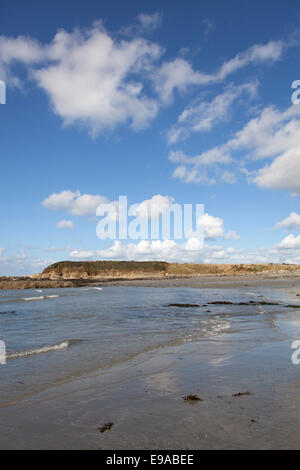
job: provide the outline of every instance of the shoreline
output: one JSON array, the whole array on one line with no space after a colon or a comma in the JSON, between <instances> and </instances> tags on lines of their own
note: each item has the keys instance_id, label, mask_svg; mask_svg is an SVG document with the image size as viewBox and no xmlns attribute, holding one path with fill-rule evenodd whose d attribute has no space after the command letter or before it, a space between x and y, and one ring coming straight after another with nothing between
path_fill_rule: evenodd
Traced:
<instances>
[{"instance_id":1,"label":"shoreline","mask_svg":"<svg viewBox=\"0 0 300 470\"><path fill-rule=\"evenodd\" d=\"M273 274L265 272L264 273L240 274L206 274L187 276L149 277L131 277L123 278L117 277L93 279L80 278L60 279L34 279L30 277L22 278L0 278L0 290L18 290L41 289L75 288L95 286L99 287L106 286L162 287L193 287L197 288L240 287L249 285L258 286L262 284L274 287L279 284L288 286L292 283L300 285L300 273L291 272Z\"/></svg>"},{"instance_id":2,"label":"shoreline","mask_svg":"<svg viewBox=\"0 0 300 470\"><path fill-rule=\"evenodd\" d=\"M90 374L62 385L53 386L46 390L11 406L0 409L1 430L0 449L96 449L100 450L181 449L298 449L300 444L300 423L295 417L295 411L300 405L299 383L297 366L290 366L290 339L283 338L246 350L238 348L224 353L224 347L231 343L231 334L223 334L213 341L188 343L145 353L134 359L101 372ZM182 398L189 393L197 393L202 401L189 403ZM110 431L100 434L97 428L110 421L114 424Z\"/></svg>"},{"instance_id":3,"label":"shoreline","mask_svg":"<svg viewBox=\"0 0 300 470\"><path fill-rule=\"evenodd\" d=\"M54 383L45 389L0 407L0 449L92 449L97 450L183 449L298 449L300 445L300 421L296 418L300 404L299 367L291 362L293 340L300 338L300 327L297 323L297 311L279 312L263 317L257 312L257 318L243 323L240 331L233 327L214 336L173 346L167 346L143 352L132 358L107 368L100 368L60 383ZM300 277L265 278L266 285L251 276L253 284L243 279L230 278L219 287L242 287L251 292L251 287L283 287L287 294L295 281L300 288ZM190 394L197 394L202 401L187 402L183 398ZM217 279L206 277L206 285L201 287L215 287ZM113 423L112 428L102 434L98 430L107 423ZM197 287L198 279L193 278L192 287ZM191 285L191 278L174 282L187 282ZM62 352L55 352L58 361Z\"/></svg>"}]
</instances>

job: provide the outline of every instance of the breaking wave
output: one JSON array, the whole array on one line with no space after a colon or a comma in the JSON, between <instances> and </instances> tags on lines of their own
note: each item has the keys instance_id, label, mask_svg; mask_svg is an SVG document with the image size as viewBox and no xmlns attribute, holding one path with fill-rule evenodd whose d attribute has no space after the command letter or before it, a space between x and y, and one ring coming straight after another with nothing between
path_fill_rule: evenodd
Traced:
<instances>
[{"instance_id":1,"label":"breaking wave","mask_svg":"<svg viewBox=\"0 0 300 470\"><path fill-rule=\"evenodd\" d=\"M22 298L22 300L27 301L33 301L46 299L57 298L60 296L58 295L44 295L46 296L26 297Z\"/></svg>"},{"instance_id":2,"label":"breaking wave","mask_svg":"<svg viewBox=\"0 0 300 470\"><path fill-rule=\"evenodd\" d=\"M13 359L30 356L60 350L67 348L70 344L70 341L67 340L57 344L53 345L46 346L38 348L31 349L26 351L22 351L13 353L7 353L6 359Z\"/></svg>"}]
</instances>

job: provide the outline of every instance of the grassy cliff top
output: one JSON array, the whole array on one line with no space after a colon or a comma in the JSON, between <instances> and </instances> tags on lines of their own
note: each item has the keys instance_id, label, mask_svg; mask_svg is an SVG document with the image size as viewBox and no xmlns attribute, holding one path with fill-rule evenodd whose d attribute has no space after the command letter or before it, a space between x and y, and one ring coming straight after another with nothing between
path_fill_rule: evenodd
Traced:
<instances>
[{"instance_id":1,"label":"grassy cliff top","mask_svg":"<svg viewBox=\"0 0 300 470\"><path fill-rule=\"evenodd\" d=\"M118 272L123 274L127 274L133 272L151 272L156 273L165 271L168 263L164 262L148 261L143 262L133 261L62 261L53 264L43 270L43 274L52 273L63 275L63 273L73 271L84 272L91 276L99 275L112 272Z\"/></svg>"},{"instance_id":2,"label":"grassy cliff top","mask_svg":"<svg viewBox=\"0 0 300 470\"><path fill-rule=\"evenodd\" d=\"M136 273L145 274L176 276L189 276L211 274L243 274L291 272L300 271L300 265L274 264L208 264L178 263L169 263L162 261L62 261L53 264L46 268L42 274L45 275L50 274L58 276L67 277L71 273L91 277L99 277L107 275L113 276L115 274L118 276L124 276Z\"/></svg>"}]
</instances>

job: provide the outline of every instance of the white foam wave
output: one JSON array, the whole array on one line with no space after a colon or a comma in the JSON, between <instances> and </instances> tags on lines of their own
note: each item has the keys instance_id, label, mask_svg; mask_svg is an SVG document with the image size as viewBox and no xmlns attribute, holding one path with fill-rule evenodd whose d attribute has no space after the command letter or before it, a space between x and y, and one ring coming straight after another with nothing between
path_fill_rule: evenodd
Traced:
<instances>
[{"instance_id":1,"label":"white foam wave","mask_svg":"<svg viewBox=\"0 0 300 470\"><path fill-rule=\"evenodd\" d=\"M57 298L60 296L55 294L51 295L42 296L30 297L26 297L21 300L28 301L33 301L46 299Z\"/></svg>"},{"instance_id":2,"label":"white foam wave","mask_svg":"<svg viewBox=\"0 0 300 470\"><path fill-rule=\"evenodd\" d=\"M201 328L198 330L201 336L203 334L206 336L215 336L221 333L226 330L231 328L231 326L230 322L224 321L217 321L213 322L205 322L209 324L208 328ZM186 338L185 339L187 342L195 340L195 333L191 334L188 334Z\"/></svg>"},{"instance_id":3,"label":"white foam wave","mask_svg":"<svg viewBox=\"0 0 300 470\"><path fill-rule=\"evenodd\" d=\"M8 358L6 359L13 359L17 358L30 356L45 353L64 349L68 347L70 343L69 341L64 341L62 342L54 345L46 346L38 348L25 351L22 351L14 353L8 353L6 357Z\"/></svg>"},{"instance_id":4,"label":"white foam wave","mask_svg":"<svg viewBox=\"0 0 300 470\"><path fill-rule=\"evenodd\" d=\"M37 297L26 297L21 300L27 301L31 301L40 300L44 299L44 296L41 296Z\"/></svg>"},{"instance_id":5,"label":"white foam wave","mask_svg":"<svg viewBox=\"0 0 300 470\"><path fill-rule=\"evenodd\" d=\"M265 310L259 305L257 306L259 314L264 314L265 312Z\"/></svg>"}]
</instances>

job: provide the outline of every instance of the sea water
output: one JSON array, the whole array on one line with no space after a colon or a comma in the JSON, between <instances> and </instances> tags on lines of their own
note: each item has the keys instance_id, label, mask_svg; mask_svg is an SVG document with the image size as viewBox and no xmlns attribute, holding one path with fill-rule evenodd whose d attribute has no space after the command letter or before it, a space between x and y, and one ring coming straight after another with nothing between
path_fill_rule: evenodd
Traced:
<instances>
[{"instance_id":1,"label":"sea water","mask_svg":"<svg viewBox=\"0 0 300 470\"><path fill-rule=\"evenodd\" d=\"M274 329L274 315L284 312L284 297L279 298L282 305L258 305L259 301L274 300L279 294L273 291L268 292L257 289L252 292L241 289L151 288L117 286L94 288L20 290L0 291L0 340L6 343L6 364L0 364L0 407L32 395L51 386L70 380L82 375L107 368L153 349L193 341L217 341L220 336L230 332L238 332L237 339L242 344L272 340L276 340L276 333ZM183 307L167 306L172 303L196 304L200 307ZM246 305L210 304L215 301L229 301L235 304L243 301Z\"/></svg>"}]
</instances>

